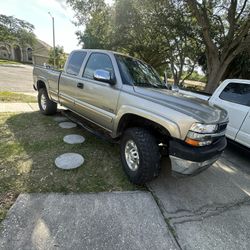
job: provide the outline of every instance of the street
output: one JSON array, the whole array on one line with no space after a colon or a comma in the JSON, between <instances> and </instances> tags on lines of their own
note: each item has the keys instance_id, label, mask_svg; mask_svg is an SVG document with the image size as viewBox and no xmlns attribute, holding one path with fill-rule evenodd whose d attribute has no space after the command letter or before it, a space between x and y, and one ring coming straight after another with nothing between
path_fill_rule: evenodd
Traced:
<instances>
[{"instance_id":1,"label":"street","mask_svg":"<svg viewBox=\"0 0 250 250\"><path fill-rule=\"evenodd\" d=\"M0 91L22 92L31 93L35 93L34 89L33 88L33 78L32 74L33 66L31 65L17 64L13 64L11 65L0 65Z\"/></svg>"}]
</instances>

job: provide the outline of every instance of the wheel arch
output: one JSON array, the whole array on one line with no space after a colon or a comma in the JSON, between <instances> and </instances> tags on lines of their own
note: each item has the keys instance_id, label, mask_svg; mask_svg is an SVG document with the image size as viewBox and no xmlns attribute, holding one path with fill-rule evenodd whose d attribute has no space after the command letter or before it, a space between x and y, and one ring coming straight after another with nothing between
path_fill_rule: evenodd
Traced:
<instances>
[{"instance_id":1,"label":"wheel arch","mask_svg":"<svg viewBox=\"0 0 250 250\"><path fill-rule=\"evenodd\" d=\"M45 88L47 91L47 87L44 81L40 79L38 80L37 81L37 88L38 92L41 88Z\"/></svg>"},{"instance_id":2,"label":"wheel arch","mask_svg":"<svg viewBox=\"0 0 250 250\"><path fill-rule=\"evenodd\" d=\"M147 129L155 136L160 140L164 140L168 141L172 136L169 130L157 122L137 114L131 113L126 113L119 119L119 123L117 125L116 131L116 135L117 137L121 136L126 129L134 127L142 127Z\"/></svg>"},{"instance_id":3,"label":"wheel arch","mask_svg":"<svg viewBox=\"0 0 250 250\"><path fill-rule=\"evenodd\" d=\"M52 100L50 90L49 92L49 87L47 81L46 81L43 79L38 79L36 82L36 88L38 92L40 89L45 89L48 95L50 100Z\"/></svg>"}]
</instances>

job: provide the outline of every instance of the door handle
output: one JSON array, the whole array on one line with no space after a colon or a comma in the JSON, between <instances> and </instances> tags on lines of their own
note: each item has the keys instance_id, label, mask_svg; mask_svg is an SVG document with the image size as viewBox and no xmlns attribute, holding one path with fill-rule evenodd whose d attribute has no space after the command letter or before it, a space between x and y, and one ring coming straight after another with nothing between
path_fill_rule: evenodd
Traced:
<instances>
[{"instance_id":1,"label":"door handle","mask_svg":"<svg viewBox=\"0 0 250 250\"><path fill-rule=\"evenodd\" d=\"M82 83L77 83L77 87L83 89L84 88L84 84Z\"/></svg>"}]
</instances>

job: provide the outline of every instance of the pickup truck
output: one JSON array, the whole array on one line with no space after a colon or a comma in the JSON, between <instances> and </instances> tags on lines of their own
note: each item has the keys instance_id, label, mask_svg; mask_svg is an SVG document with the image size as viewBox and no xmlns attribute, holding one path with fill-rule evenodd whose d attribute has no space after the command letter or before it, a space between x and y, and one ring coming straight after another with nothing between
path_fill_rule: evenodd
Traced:
<instances>
[{"instance_id":1,"label":"pickup truck","mask_svg":"<svg viewBox=\"0 0 250 250\"><path fill-rule=\"evenodd\" d=\"M228 121L227 112L221 108L210 105L205 101L170 91L153 68L142 61L116 52L101 50L83 50L72 51L68 58L63 71L59 71L35 65L33 73L34 79L34 87L38 92L38 101L41 113L47 115L56 114L58 103L79 116L91 122L120 142L120 152L123 169L131 182L135 184L143 184L158 175L160 170L160 161L162 154L168 154L171 160L172 171L184 175L190 175L198 173L213 164L220 156L227 144L225 134Z\"/></svg>"},{"instance_id":2,"label":"pickup truck","mask_svg":"<svg viewBox=\"0 0 250 250\"><path fill-rule=\"evenodd\" d=\"M236 79L227 79L222 82L211 96L204 95L186 91L180 90L180 93L193 96L208 101L211 105L215 105L220 107L224 109L228 112L229 118L229 122L226 133L226 137L250 149L250 80Z\"/></svg>"}]
</instances>

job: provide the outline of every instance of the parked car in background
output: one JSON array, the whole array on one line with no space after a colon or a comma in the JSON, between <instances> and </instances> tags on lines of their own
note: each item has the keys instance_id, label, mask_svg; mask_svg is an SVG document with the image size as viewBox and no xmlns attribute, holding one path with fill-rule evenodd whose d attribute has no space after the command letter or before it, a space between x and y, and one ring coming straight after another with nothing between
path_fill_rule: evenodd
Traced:
<instances>
[{"instance_id":1,"label":"parked car in background","mask_svg":"<svg viewBox=\"0 0 250 250\"><path fill-rule=\"evenodd\" d=\"M220 107L224 109L228 112L229 118L229 123L227 127L226 136L230 139L243 145L250 148L250 80L232 79L227 79L220 84L211 97L197 93L181 90L179 92L188 95L194 96L204 100L208 100L209 104Z\"/></svg>"}]
</instances>

